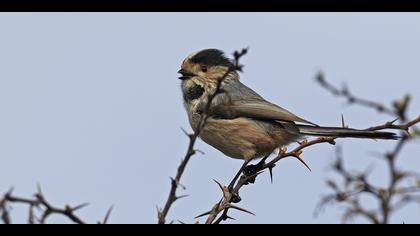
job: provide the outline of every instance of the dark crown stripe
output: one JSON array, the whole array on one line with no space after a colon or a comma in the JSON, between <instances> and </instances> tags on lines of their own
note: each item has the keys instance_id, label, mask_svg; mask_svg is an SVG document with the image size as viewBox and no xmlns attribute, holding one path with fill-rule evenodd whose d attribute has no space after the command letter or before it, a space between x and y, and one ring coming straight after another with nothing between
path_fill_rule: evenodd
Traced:
<instances>
[{"instance_id":1,"label":"dark crown stripe","mask_svg":"<svg viewBox=\"0 0 420 236\"><path fill-rule=\"evenodd\" d=\"M210 66L231 66L232 62L227 58L221 50L215 49L207 49L199 52L191 58L192 63L202 64Z\"/></svg>"}]
</instances>

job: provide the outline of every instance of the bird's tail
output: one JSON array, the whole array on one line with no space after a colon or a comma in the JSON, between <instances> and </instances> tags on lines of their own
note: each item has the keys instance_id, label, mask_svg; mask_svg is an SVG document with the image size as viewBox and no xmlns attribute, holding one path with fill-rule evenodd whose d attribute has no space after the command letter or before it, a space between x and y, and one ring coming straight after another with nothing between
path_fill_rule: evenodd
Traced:
<instances>
[{"instance_id":1,"label":"bird's tail","mask_svg":"<svg viewBox=\"0 0 420 236\"><path fill-rule=\"evenodd\" d=\"M352 129L348 128L328 127L318 127L303 125L296 125L299 129L301 134L311 136L323 136L330 137L353 138L358 138L377 139L396 140L399 138L396 133L388 132L371 131Z\"/></svg>"}]
</instances>

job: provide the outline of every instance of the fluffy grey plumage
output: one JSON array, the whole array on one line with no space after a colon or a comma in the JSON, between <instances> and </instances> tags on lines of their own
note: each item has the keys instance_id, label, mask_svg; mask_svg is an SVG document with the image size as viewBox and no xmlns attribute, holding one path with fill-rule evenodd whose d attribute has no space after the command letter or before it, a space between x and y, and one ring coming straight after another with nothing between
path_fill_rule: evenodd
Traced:
<instances>
[{"instance_id":1,"label":"fluffy grey plumage","mask_svg":"<svg viewBox=\"0 0 420 236\"><path fill-rule=\"evenodd\" d=\"M211 115L200 135L205 142L219 150L228 156L234 158L248 160L271 154L275 149L308 136L320 136L354 138L385 139L397 139L396 134L388 132L377 132L335 127L322 127L315 124L294 114L289 111L266 100L256 92L239 81L239 75L235 72L231 72L224 80L218 93L211 102L209 113ZM184 97L184 102L192 128L196 129L202 112L207 103L208 96L215 92L218 79L222 77L231 65L231 61L225 57L222 51L215 49L206 49L190 55L183 62L181 68L182 89Z\"/></svg>"}]
</instances>

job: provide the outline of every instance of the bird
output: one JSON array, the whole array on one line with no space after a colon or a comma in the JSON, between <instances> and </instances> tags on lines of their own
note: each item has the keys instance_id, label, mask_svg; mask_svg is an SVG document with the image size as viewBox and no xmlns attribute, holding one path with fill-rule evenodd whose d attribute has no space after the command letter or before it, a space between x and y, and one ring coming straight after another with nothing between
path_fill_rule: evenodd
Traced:
<instances>
[{"instance_id":1,"label":"bird","mask_svg":"<svg viewBox=\"0 0 420 236\"><path fill-rule=\"evenodd\" d=\"M184 106L186 110L191 127L195 132L199 127L202 116L206 115L205 125L200 129L199 137L206 143L220 151L228 157L249 161L269 156L277 149L305 139L309 136L347 138L356 138L394 140L399 138L395 133L352 129L343 127L327 127L321 126L302 118L283 108L265 99L240 81L239 72L230 69L234 67L234 61L226 56L222 50L211 48L191 53L183 61L179 70ZM222 77L222 83L218 83Z\"/></svg>"}]
</instances>

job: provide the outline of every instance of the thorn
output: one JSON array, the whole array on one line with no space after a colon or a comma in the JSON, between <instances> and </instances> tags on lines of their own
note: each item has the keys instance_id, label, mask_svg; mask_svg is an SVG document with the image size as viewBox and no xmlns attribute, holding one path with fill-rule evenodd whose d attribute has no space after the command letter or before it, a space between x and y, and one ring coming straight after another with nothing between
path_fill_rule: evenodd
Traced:
<instances>
[{"instance_id":1,"label":"thorn","mask_svg":"<svg viewBox=\"0 0 420 236\"><path fill-rule=\"evenodd\" d=\"M113 210L114 206L113 204L108 210L102 223L103 224L107 224L108 221Z\"/></svg>"},{"instance_id":2,"label":"thorn","mask_svg":"<svg viewBox=\"0 0 420 236\"><path fill-rule=\"evenodd\" d=\"M6 194L6 196L8 196L12 195L13 191L14 191L14 187L11 187Z\"/></svg>"},{"instance_id":3,"label":"thorn","mask_svg":"<svg viewBox=\"0 0 420 236\"><path fill-rule=\"evenodd\" d=\"M37 203L41 203L41 202L45 201L44 195L43 195L41 187L39 183L37 185L37 193L33 195L36 197Z\"/></svg>"},{"instance_id":4,"label":"thorn","mask_svg":"<svg viewBox=\"0 0 420 236\"><path fill-rule=\"evenodd\" d=\"M186 130L181 127L181 129L185 135L191 139L193 136L193 134L188 133Z\"/></svg>"},{"instance_id":5,"label":"thorn","mask_svg":"<svg viewBox=\"0 0 420 236\"><path fill-rule=\"evenodd\" d=\"M176 196L176 200L178 200L184 198L189 197L189 195L182 195L180 196Z\"/></svg>"},{"instance_id":6,"label":"thorn","mask_svg":"<svg viewBox=\"0 0 420 236\"><path fill-rule=\"evenodd\" d=\"M182 130L184 134L188 136L189 135L187 131L183 128L181 126L181 130Z\"/></svg>"},{"instance_id":7,"label":"thorn","mask_svg":"<svg viewBox=\"0 0 420 236\"><path fill-rule=\"evenodd\" d=\"M272 166L268 168L269 170L271 184L273 184L273 169L275 165L274 163L274 166Z\"/></svg>"},{"instance_id":8,"label":"thorn","mask_svg":"<svg viewBox=\"0 0 420 236\"><path fill-rule=\"evenodd\" d=\"M175 178L170 177L171 182L175 184L179 187L180 187L184 190L186 190L186 187L174 179Z\"/></svg>"},{"instance_id":9,"label":"thorn","mask_svg":"<svg viewBox=\"0 0 420 236\"><path fill-rule=\"evenodd\" d=\"M217 181L218 180L213 179L213 180L217 185L218 183L218 185L222 191L223 192L224 192L224 188L222 184Z\"/></svg>"},{"instance_id":10,"label":"thorn","mask_svg":"<svg viewBox=\"0 0 420 236\"><path fill-rule=\"evenodd\" d=\"M207 211L209 212L206 212L195 217L194 219L197 219L205 216L210 214L212 211Z\"/></svg>"},{"instance_id":11,"label":"thorn","mask_svg":"<svg viewBox=\"0 0 420 236\"><path fill-rule=\"evenodd\" d=\"M255 214L243 208L230 204L226 207L229 208L235 209L249 214L250 214L254 216L256 216Z\"/></svg>"},{"instance_id":12,"label":"thorn","mask_svg":"<svg viewBox=\"0 0 420 236\"><path fill-rule=\"evenodd\" d=\"M304 151L300 150L296 152L294 152L294 154L295 156L300 157L303 152Z\"/></svg>"},{"instance_id":13,"label":"thorn","mask_svg":"<svg viewBox=\"0 0 420 236\"><path fill-rule=\"evenodd\" d=\"M84 203L82 204L81 204L73 208L72 207L72 211L76 211L81 209L89 205L89 203Z\"/></svg>"},{"instance_id":14,"label":"thorn","mask_svg":"<svg viewBox=\"0 0 420 236\"><path fill-rule=\"evenodd\" d=\"M205 152L198 149L195 149L194 151L199 153L203 155L205 155Z\"/></svg>"},{"instance_id":15,"label":"thorn","mask_svg":"<svg viewBox=\"0 0 420 236\"><path fill-rule=\"evenodd\" d=\"M184 190L188 189L183 185L179 183L178 182L178 186L179 186Z\"/></svg>"},{"instance_id":16,"label":"thorn","mask_svg":"<svg viewBox=\"0 0 420 236\"><path fill-rule=\"evenodd\" d=\"M213 206L213 208L209 211L199 215L194 218L195 219L208 215L209 215L214 211L218 211L224 199L225 198L221 198L219 202Z\"/></svg>"},{"instance_id":17,"label":"thorn","mask_svg":"<svg viewBox=\"0 0 420 236\"><path fill-rule=\"evenodd\" d=\"M347 128L350 126L346 125L345 119L343 114L341 114L342 124L342 128Z\"/></svg>"},{"instance_id":18,"label":"thorn","mask_svg":"<svg viewBox=\"0 0 420 236\"><path fill-rule=\"evenodd\" d=\"M42 195L42 191L41 186L38 182L37 184L37 194Z\"/></svg>"},{"instance_id":19,"label":"thorn","mask_svg":"<svg viewBox=\"0 0 420 236\"><path fill-rule=\"evenodd\" d=\"M312 172L311 168L309 166L300 156L301 152L302 153L301 151L293 155L293 157L297 158L310 172Z\"/></svg>"},{"instance_id":20,"label":"thorn","mask_svg":"<svg viewBox=\"0 0 420 236\"><path fill-rule=\"evenodd\" d=\"M226 215L226 219L228 219L236 221L236 219L232 217L231 217L228 215Z\"/></svg>"},{"instance_id":21,"label":"thorn","mask_svg":"<svg viewBox=\"0 0 420 236\"><path fill-rule=\"evenodd\" d=\"M187 224L186 223L180 220L176 220L178 221L178 223L185 225L183 224Z\"/></svg>"},{"instance_id":22,"label":"thorn","mask_svg":"<svg viewBox=\"0 0 420 236\"><path fill-rule=\"evenodd\" d=\"M391 124L395 124L395 122L396 122L401 118L398 118L394 119L394 120L389 123Z\"/></svg>"}]
</instances>

